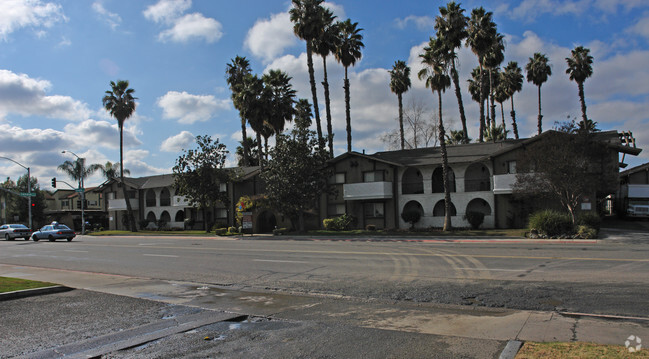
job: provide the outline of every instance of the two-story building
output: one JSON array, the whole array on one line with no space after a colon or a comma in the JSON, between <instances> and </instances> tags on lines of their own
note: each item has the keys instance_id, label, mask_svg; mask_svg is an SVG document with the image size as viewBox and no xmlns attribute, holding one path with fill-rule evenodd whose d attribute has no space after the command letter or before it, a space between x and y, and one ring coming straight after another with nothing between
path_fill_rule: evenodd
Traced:
<instances>
[{"instance_id":1,"label":"two-story building","mask_svg":"<svg viewBox=\"0 0 649 359\"><path fill-rule=\"evenodd\" d=\"M78 190L68 189L58 189L50 195L45 196L46 207L43 213L46 215L48 222L55 221L65 224L76 231L81 231L82 227L82 207L81 194ZM106 228L107 224L106 214L104 211L103 194L99 191L97 187L84 188L85 204L83 211L84 220L93 227L101 227Z\"/></svg>"},{"instance_id":2,"label":"two-story building","mask_svg":"<svg viewBox=\"0 0 649 359\"><path fill-rule=\"evenodd\" d=\"M620 189L618 195L618 212L622 214L630 214L634 216L649 217L649 162L626 170L620 173ZM631 211L633 213L627 213Z\"/></svg>"}]
</instances>

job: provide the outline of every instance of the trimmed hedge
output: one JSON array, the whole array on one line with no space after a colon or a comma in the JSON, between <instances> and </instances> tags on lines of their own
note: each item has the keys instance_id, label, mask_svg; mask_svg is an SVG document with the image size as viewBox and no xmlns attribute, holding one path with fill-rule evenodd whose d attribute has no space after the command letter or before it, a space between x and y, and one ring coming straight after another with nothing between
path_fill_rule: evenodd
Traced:
<instances>
[{"instance_id":1,"label":"trimmed hedge","mask_svg":"<svg viewBox=\"0 0 649 359\"><path fill-rule=\"evenodd\" d=\"M325 230L338 231L348 230L350 226L354 219L352 216L345 214L337 217L324 219L323 224Z\"/></svg>"},{"instance_id":2,"label":"trimmed hedge","mask_svg":"<svg viewBox=\"0 0 649 359\"><path fill-rule=\"evenodd\" d=\"M573 233L573 224L570 214L558 212L553 210L542 210L544 211L537 212L531 215L529 219L529 229L538 231L540 233L550 237Z\"/></svg>"},{"instance_id":3,"label":"trimmed hedge","mask_svg":"<svg viewBox=\"0 0 649 359\"><path fill-rule=\"evenodd\" d=\"M470 211L465 214L464 219L468 221L470 224L472 229L477 229L483 224L485 215L483 212Z\"/></svg>"}]
</instances>

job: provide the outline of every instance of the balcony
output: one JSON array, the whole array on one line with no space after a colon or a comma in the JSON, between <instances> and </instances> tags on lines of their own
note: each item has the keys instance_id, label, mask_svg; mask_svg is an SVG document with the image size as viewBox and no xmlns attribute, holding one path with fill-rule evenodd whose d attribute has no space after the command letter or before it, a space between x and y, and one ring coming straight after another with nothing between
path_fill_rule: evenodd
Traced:
<instances>
[{"instance_id":1,"label":"balcony","mask_svg":"<svg viewBox=\"0 0 649 359\"><path fill-rule=\"evenodd\" d=\"M126 202L123 198L121 199L109 199L108 202L108 210L110 211L123 210L127 210ZM138 199L130 199L131 208L134 209L139 209L139 203Z\"/></svg>"},{"instance_id":2,"label":"balcony","mask_svg":"<svg viewBox=\"0 0 649 359\"><path fill-rule=\"evenodd\" d=\"M343 188L344 200L360 200L383 199L393 198L392 182L366 182L364 183L343 184Z\"/></svg>"},{"instance_id":3,"label":"balcony","mask_svg":"<svg viewBox=\"0 0 649 359\"><path fill-rule=\"evenodd\" d=\"M628 197L631 198L649 198L649 185L635 184L629 184L628 187Z\"/></svg>"},{"instance_id":4,"label":"balcony","mask_svg":"<svg viewBox=\"0 0 649 359\"><path fill-rule=\"evenodd\" d=\"M509 194L513 193L513 186L516 182L516 174L506 174L504 175L494 175L493 178L494 185L493 194Z\"/></svg>"},{"instance_id":5,"label":"balcony","mask_svg":"<svg viewBox=\"0 0 649 359\"><path fill-rule=\"evenodd\" d=\"M177 207L189 207L189 201L186 196L173 196L172 205L172 206Z\"/></svg>"}]
</instances>

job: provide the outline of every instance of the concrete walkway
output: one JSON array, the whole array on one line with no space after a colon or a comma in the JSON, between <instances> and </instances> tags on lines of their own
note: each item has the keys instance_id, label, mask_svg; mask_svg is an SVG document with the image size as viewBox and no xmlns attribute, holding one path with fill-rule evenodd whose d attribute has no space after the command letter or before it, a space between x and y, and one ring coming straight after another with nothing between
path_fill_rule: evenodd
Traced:
<instances>
[{"instance_id":1,"label":"concrete walkway","mask_svg":"<svg viewBox=\"0 0 649 359\"><path fill-rule=\"evenodd\" d=\"M493 340L558 341L564 342L577 341L622 345L630 335L642 338L649 338L649 318L607 318L579 314L565 315L555 312L526 311L494 308L442 305L426 303L365 301L334 296L316 295L292 295L284 293L250 291L243 289L220 288L194 283L176 282L143 278L9 265L0 265L0 276L5 276L58 283L70 287L99 292L221 311L281 319L326 322L343 322L353 326L406 332Z\"/></svg>"}]
</instances>

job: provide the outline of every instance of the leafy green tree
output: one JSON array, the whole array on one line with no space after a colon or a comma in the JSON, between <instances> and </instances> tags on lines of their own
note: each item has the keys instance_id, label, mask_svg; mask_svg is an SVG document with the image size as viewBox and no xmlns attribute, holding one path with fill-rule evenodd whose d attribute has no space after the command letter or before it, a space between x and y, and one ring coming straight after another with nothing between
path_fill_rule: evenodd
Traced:
<instances>
[{"instance_id":1,"label":"leafy green tree","mask_svg":"<svg viewBox=\"0 0 649 359\"><path fill-rule=\"evenodd\" d=\"M440 145L440 149L442 156L443 180L445 199L445 216L443 230L448 231L452 230L451 215L451 205L450 188L448 178L449 169L448 162L448 156L445 141L445 132L442 114L442 94L451 84L451 80L448 74L449 63L448 60L449 49L442 40L431 38L429 46L424 49L424 54L420 55L422 59L422 64L427 65L418 74L419 79L424 80L426 87L431 89L433 92L437 91L439 108L439 117L438 132Z\"/></svg>"},{"instance_id":2,"label":"leafy green tree","mask_svg":"<svg viewBox=\"0 0 649 359\"><path fill-rule=\"evenodd\" d=\"M352 23L349 18L343 22L338 22L339 36L337 43L338 46L335 53L336 60L343 65L345 76L344 80L346 119L347 145L347 151L352 152L352 134L350 108L350 84L348 76L348 70L349 66L353 66L362 56L361 50L364 46L362 41L363 37L360 33L363 29L358 28L358 22Z\"/></svg>"},{"instance_id":3,"label":"leafy green tree","mask_svg":"<svg viewBox=\"0 0 649 359\"><path fill-rule=\"evenodd\" d=\"M322 6L323 0L292 0L293 7L289 10L290 18L294 25L293 29L296 36L306 42L307 63L311 88L314 112L315 116L318 139L320 147L324 147L318 103L313 61L314 43L325 27L323 22L325 18L323 15L324 8Z\"/></svg>"},{"instance_id":4,"label":"leafy green tree","mask_svg":"<svg viewBox=\"0 0 649 359\"><path fill-rule=\"evenodd\" d=\"M28 201L27 197L18 196L17 193L24 193L28 192L27 174L20 177L16 183L8 178L6 182L1 185L2 188L14 192L12 193L6 192L6 218L8 222L14 222L14 217L18 217L20 221L28 225L29 217ZM45 216L44 211L46 207L45 196L44 191L41 191L36 178L32 177L30 179L32 193L36 193L36 196L31 198L32 207L31 209L33 226L36 228L45 222Z\"/></svg>"},{"instance_id":5,"label":"leafy green tree","mask_svg":"<svg viewBox=\"0 0 649 359\"><path fill-rule=\"evenodd\" d=\"M410 69L404 61L400 60L395 62L392 68L389 72L391 76L390 87L391 91L397 95L398 99L399 123L401 151L404 149L404 133L403 110L402 96L411 86L410 73Z\"/></svg>"},{"instance_id":6,"label":"leafy green tree","mask_svg":"<svg viewBox=\"0 0 649 359\"><path fill-rule=\"evenodd\" d=\"M230 174L224 167L228 152L225 145L220 143L218 139L214 140L209 136L199 136L195 137L198 148L184 151L182 155L177 158L173 168L174 178L174 185L180 195L186 196L191 206L196 206L205 213L207 209L214 207L217 203L222 203L229 212L230 206L228 192L221 190L220 184L227 184L230 180ZM212 229L206 222L205 231Z\"/></svg>"},{"instance_id":7,"label":"leafy green tree","mask_svg":"<svg viewBox=\"0 0 649 359\"><path fill-rule=\"evenodd\" d=\"M566 59L568 66L565 74L569 74L571 80L576 82L578 86L578 91L581 107L583 127L586 129L588 128L587 124L588 120L586 113L586 108L584 90L584 83L586 79L592 76L593 72L592 68L593 58L590 54L590 49L579 46L571 51L571 56Z\"/></svg>"},{"instance_id":8,"label":"leafy green tree","mask_svg":"<svg viewBox=\"0 0 649 359\"><path fill-rule=\"evenodd\" d=\"M322 10L320 14L323 27L314 40L313 46L314 48L314 52L321 56L323 60L323 69L324 79L322 83L324 89L326 116L327 123L328 143L331 158L334 152L333 147L333 138L334 136L332 126L330 103L330 96L327 69L327 64L326 59L329 55L334 53L337 45L336 42L338 40L337 35L339 32L337 25L334 21L336 17L330 10L326 8Z\"/></svg>"},{"instance_id":9,"label":"leafy green tree","mask_svg":"<svg viewBox=\"0 0 649 359\"><path fill-rule=\"evenodd\" d=\"M459 80L459 75L456 66L457 56L456 49L461 47L463 42L468 36L467 28L468 24L468 19L464 14L464 10L460 5L451 0L446 6L439 8L440 14L436 18L434 27L437 33L437 37L441 38L445 42L447 47L450 51L451 65L450 72L455 88L455 92L458 104L462 126L462 133L464 137L463 143L469 142L466 120Z\"/></svg>"},{"instance_id":10,"label":"leafy green tree","mask_svg":"<svg viewBox=\"0 0 649 359\"><path fill-rule=\"evenodd\" d=\"M278 135L277 145L271 150L271 158L262 172L261 177L266 186L266 197L267 205L285 215L291 220L293 228L305 231L304 214L315 207L317 202L321 195L327 192L327 182L331 175L325 164L329 157L328 151L320 146L315 133L307 129L311 120L303 116L307 114L304 107L308 102L300 101L296 112L295 127L291 133Z\"/></svg>"},{"instance_id":11,"label":"leafy green tree","mask_svg":"<svg viewBox=\"0 0 649 359\"><path fill-rule=\"evenodd\" d=\"M248 138L246 132L246 125L247 121L242 110L242 105L240 93L244 84L245 77L251 74L251 70L249 61L245 57L237 56L226 65L226 80L230 88L232 95L231 95L234 107L240 112L242 138L244 139ZM242 151L243 157L243 163L245 167L251 165L248 156L251 150L245 146L249 144L243 141L244 150Z\"/></svg>"},{"instance_id":12,"label":"leafy green tree","mask_svg":"<svg viewBox=\"0 0 649 359\"><path fill-rule=\"evenodd\" d=\"M552 73L548 57L540 53L535 53L529 60L525 68L527 72L527 81L535 84L538 88L538 110L539 108L538 117L538 134L542 134L542 118L543 118L541 110L541 85L546 82Z\"/></svg>"},{"instance_id":13,"label":"leafy green tree","mask_svg":"<svg viewBox=\"0 0 649 359\"><path fill-rule=\"evenodd\" d=\"M124 161L123 156L123 132L124 122L134 113L136 105L135 100L138 99L133 96L135 90L129 87L129 82L124 80L118 80L117 83L110 81L111 90L105 92L102 102L105 109L117 120L120 136L120 181L122 184L123 195L126 203L130 230L137 233L137 229L131 204L127 194L126 184L124 185L124 173L123 165Z\"/></svg>"},{"instance_id":14,"label":"leafy green tree","mask_svg":"<svg viewBox=\"0 0 649 359\"><path fill-rule=\"evenodd\" d=\"M512 119L512 126L514 134L516 139L519 139L519 135L516 120L514 105L514 93L522 91L523 78L522 71L517 62L515 61L510 61L507 65L504 70L502 79L507 93L511 102L511 110L510 114Z\"/></svg>"}]
</instances>

